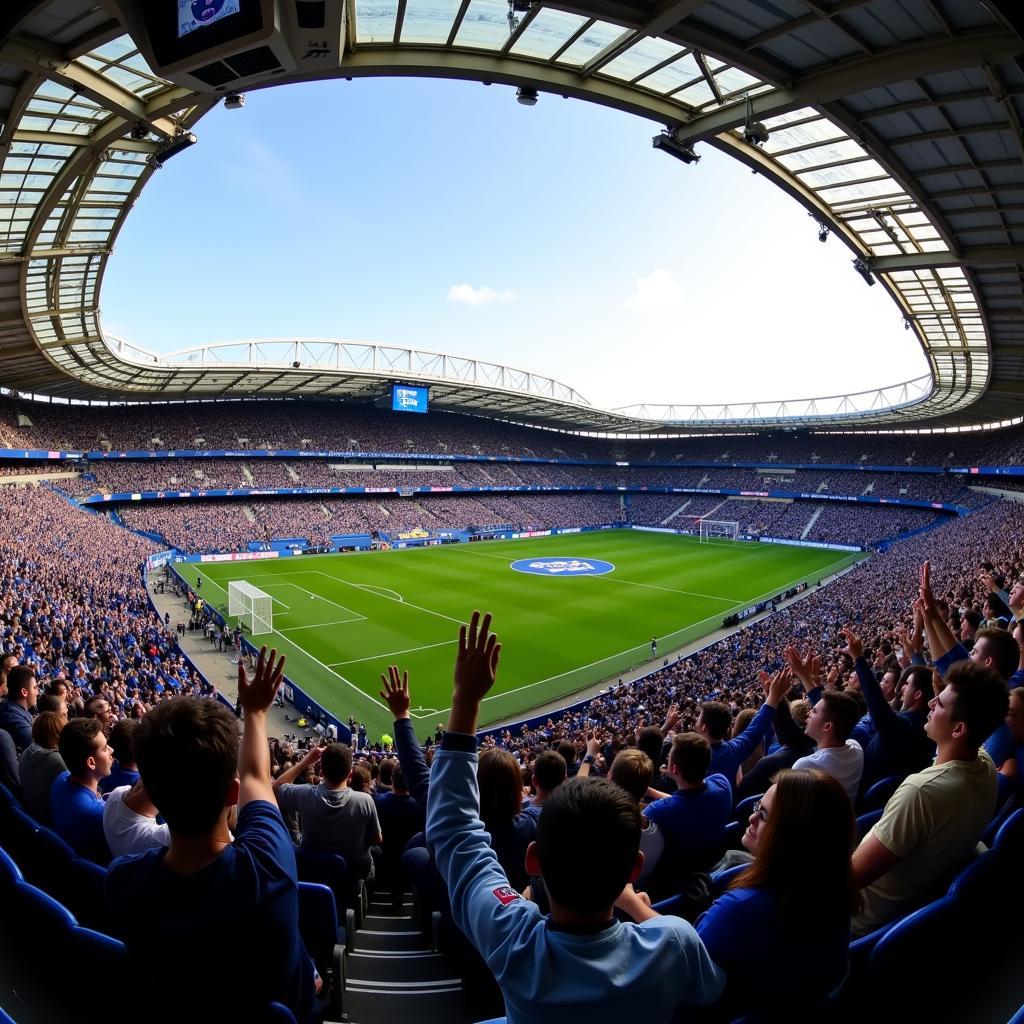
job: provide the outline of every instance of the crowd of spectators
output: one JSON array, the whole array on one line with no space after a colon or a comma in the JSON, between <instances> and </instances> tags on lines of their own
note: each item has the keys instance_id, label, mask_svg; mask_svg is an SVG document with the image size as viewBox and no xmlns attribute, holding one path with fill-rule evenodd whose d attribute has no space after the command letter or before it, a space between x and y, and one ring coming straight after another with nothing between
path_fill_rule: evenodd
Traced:
<instances>
[{"instance_id":1,"label":"crowd of spectators","mask_svg":"<svg viewBox=\"0 0 1024 1024\"><path fill-rule=\"evenodd\" d=\"M0 401L0 445L21 449L73 450L238 449L313 449L374 452L430 452L596 460L790 463L836 463L932 466L1018 465L1024 463L1024 429L1018 427L996 431L965 432L952 435L828 434L806 431L652 440L610 440L536 430L469 415L434 411L425 417L411 417L329 401L301 400L250 400L97 407L71 406L5 398Z\"/></svg>"}]
</instances>

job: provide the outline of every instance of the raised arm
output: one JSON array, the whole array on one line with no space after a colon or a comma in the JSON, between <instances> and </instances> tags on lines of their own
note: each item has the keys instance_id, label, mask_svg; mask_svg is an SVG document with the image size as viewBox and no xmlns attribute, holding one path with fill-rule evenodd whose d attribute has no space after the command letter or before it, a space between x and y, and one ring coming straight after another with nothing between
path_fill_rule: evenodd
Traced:
<instances>
[{"instance_id":1,"label":"raised arm","mask_svg":"<svg viewBox=\"0 0 1024 1024\"><path fill-rule=\"evenodd\" d=\"M387 703L394 717L395 741L401 768L410 794L422 808L426 810L430 781L430 771L415 735L409 712L411 702L408 684L408 672L399 673L398 666L391 665L387 675L380 675L384 688L379 694Z\"/></svg>"},{"instance_id":2,"label":"raised arm","mask_svg":"<svg viewBox=\"0 0 1024 1024\"><path fill-rule=\"evenodd\" d=\"M853 659L855 670L873 722L880 732L891 730L894 725L898 727L901 720L886 700L874 672L864 656L864 648L861 640L849 627L843 627L842 632L847 642L844 652Z\"/></svg>"},{"instance_id":3,"label":"raised arm","mask_svg":"<svg viewBox=\"0 0 1024 1024\"><path fill-rule=\"evenodd\" d=\"M945 675L946 670L957 661L966 659L969 655L942 617L931 590L930 573L930 561L925 561L920 572L920 608L931 657L941 674Z\"/></svg>"},{"instance_id":4,"label":"raised arm","mask_svg":"<svg viewBox=\"0 0 1024 1024\"><path fill-rule=\"evenodd\" d=\"M324 748L318 747L312 747L299 761L284 772L271 783L275 794L280 786L292 784L305 771L319 762Z\"/></svg>"},{"instance_id":5,"label":"raised arm","mask_svg":"<svg viewBox=\"0 0 1024 1024\"><path fill-rule=\"evenodd\" d=\"M240 784L239 809L250 801L261 800L276 804L270 777L270 758L266 724L266 716L283 677L285 655L278 658L276 649L271 649L268 657L266 645L259 652L253 679L249 679L243 664L239 663L238 690L238 702L243 714L243 731L239 754L238 772Z\"/></svg>"}]
</instances>

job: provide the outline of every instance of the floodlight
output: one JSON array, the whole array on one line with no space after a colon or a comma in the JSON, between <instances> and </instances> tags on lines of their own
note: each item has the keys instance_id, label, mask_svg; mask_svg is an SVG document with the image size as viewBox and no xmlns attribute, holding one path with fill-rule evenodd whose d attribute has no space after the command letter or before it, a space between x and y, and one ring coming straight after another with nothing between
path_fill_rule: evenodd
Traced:
<instances>
[{"instance_id":1,"label":"floodlight","mask_svg":"<svg viewBox=\"0 0 1024 1024\"><path fill-rule=\"evenodd\" d=\"M753 111L751 98L749 93L746 98L746 115L743 136L744 141L753 146L762 146L769 141L769 132L763 122L753 120Z\"/></svg>"},{"instance_id":2,"label":"floodlight","mask_svg":"<svg viewBox=\"0 0 1024 1024\"><path fill-rule=\"evenodd\" d=\"M869 286L873 286L875 282L870 266L861 256L852 261L853 267L863 278Z\"/></svg>"},{"instance_id":3,"label":"floodlight","mask_svg":"<svg viewBox=\"0 0 1024 1024\"><path fill-rule=\"evenodd\" d=\"M135 141L143 141L148 133L148 126L142 122L138 122L132 126L130 133L130 138Z\"/></svg>"},{"instance_id":4,"label":"floodlight","mask_svg":"<svg viewBox=\"0 0 1024 1024\"><path fill-rule=\"evenodd\" d=\"M517 89L516 96L517 102L523 105L530 106L536 105L538 98L538 93L536 89L529 87L522 86Z\"/></svg>"},{"instance_id":5,"label":"floodlight","mask_svg":"<svg viewBox=\"0 0 1024 1024\"><path fill-rule=\"evenodd\" d=\"M164 146L151 156L156 167L162 166L167 160L195 144L198 140L195 134L188 132L182 132L173 138Z\"/></svg>"},{"instance_id":6,"label":"floodlight","mask_svg":"<svg viewBox=\"0 0 1024 1024\"><path fill-rule=\"evenodd\" d=\"M819 224L818 241L822 243L827 242L829 236L830 230L829 226L826 224Z\"/></svg>"},{"instance_id":7,"label":"floodlight","mask_svg":"<svg viewBox=\"0 0 1024 1024\"><path fill-rule=\"evenodd\" d=\"M245 93L233 92L226 95L224 99L224 109L235 110L244 108L246 101Z\"/></svg>"},{"instance_id":8,"label":"floodlight","mask_svg":"<svg viewBox=\"0 0 1024 1024\"><path fill-rule=\"evenodd\" d=\"M687 164L698 162L701 158L695 151L691 143L680 143L675 140L673 132L669 129L653 138L652 143L653 147L663 151Z\"/></svg>"}]
</instances>

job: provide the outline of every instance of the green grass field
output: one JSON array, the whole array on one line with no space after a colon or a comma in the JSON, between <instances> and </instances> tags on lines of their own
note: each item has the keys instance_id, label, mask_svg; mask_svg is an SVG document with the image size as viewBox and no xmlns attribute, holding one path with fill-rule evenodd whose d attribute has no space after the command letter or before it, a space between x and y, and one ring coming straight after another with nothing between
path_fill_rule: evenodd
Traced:
<instances>
[{"instance_id":1,"label":"green grass field","mask_svg":"<svg viewBox=\"0 0 1024 1024\"><path fill-rule=\"evenodd\" d=\"M275 633L260 638L288 655L286 675L344 721L351 715L366 723L371 736L391 729L391 715L378 697L381 673L392 662L409 671L414 716L424 720L416 731L424 734L446 718L451 692L451 669L458 627L476 607L492 613L503 647L498 684L483 706L482 723L491 723L525 713L649 660L651 635L659 637L659 656L717 629L726 615L805 580L812 583L852 560L837 551L727 541L703 544L690 537L628 531L612 531L379 552L202 565L202 596L226 613L228 581L244 579L273 596ZM533 557L599 559L615 564L607 575L570 577L529 575L510 569L511 561ZM177 567L193 586L201 567L191 564Z\"/></svg>"}]
</instances>

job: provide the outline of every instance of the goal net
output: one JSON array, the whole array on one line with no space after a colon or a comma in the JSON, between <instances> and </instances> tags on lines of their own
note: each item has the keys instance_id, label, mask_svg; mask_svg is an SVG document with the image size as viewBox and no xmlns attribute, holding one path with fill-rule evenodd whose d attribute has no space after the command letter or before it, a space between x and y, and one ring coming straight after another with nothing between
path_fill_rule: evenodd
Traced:
<instances>
[{"instance_id":1,"label":"goal net","mask_svg":"<svg viewBox=\"0 0 1024 1024\"><path fill-rule=\"evenodd\" d=\"M737 540L739 532L739 523L735 521L717 521L702 519L699 524L699 539L701 543L722 539Z\"/></svg>"},{"instance_id":2,"label":"goal net","mask_svg":"<svg viewBox=\"0 0 1024 1024\"><path fill-rule=\"evenodd\" d=\"M272 597L246 581L231 581L228 586L229 606L229 616L238 616L253 636L274 632L273 631Z\"/></svg>"}]
</instances>

